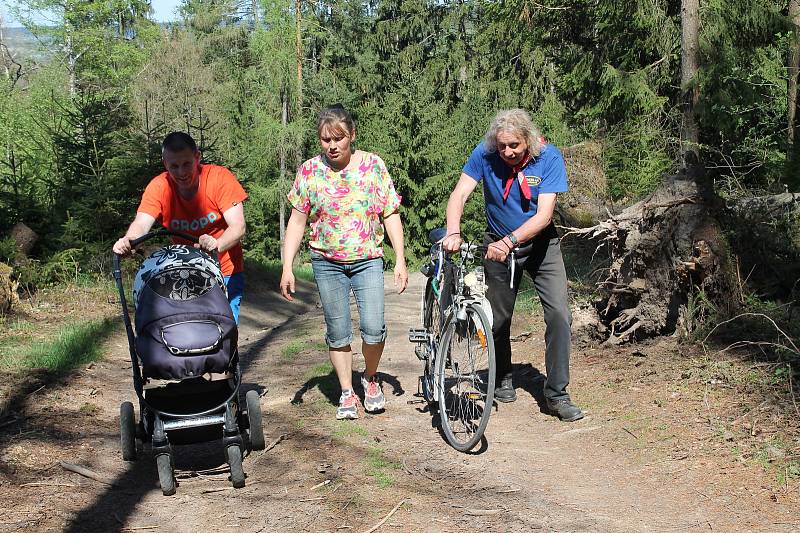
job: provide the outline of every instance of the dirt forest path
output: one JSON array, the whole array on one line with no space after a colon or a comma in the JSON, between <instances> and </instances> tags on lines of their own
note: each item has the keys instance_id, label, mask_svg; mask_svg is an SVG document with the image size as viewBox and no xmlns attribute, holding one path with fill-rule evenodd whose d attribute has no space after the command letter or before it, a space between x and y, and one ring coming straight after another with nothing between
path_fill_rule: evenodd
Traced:
<instances>
[{"instance_id":1,"label":"dirt forest path","mask_svg":"<svg viewBox=\"0 0 800 533\"><path fill-rule=\"evenodd\" d=\"M161 496L153 458L143 453L135 463L123 463L118 450L118 409L121 401L134 399L125 336L121 330L109 340L105 359L36 391L24 390L15 404L19 420L0 429L0 531L126 531L185 532L228 531L368 531L400 504L378 531L797 531L798 486L776 487L764 473L718 452L727 445L707 415L714 394L694 395L686 385L692 370L658 366L659 355L676 349L667 342L625 349L575 351L571 393L590 414L579 423L565 424L541 412L537 400L543 379L543 325L534 316L520 317L514 325L515 381L519 399L494 411L486 434L488 447L470 455L449 449L416 393L420 366L406 337L408 327L417 325L423 277L414 274L407 293L397 296L387 274L387 321L389 337L381 369L387 400L386 412L343 422L333 420L339 391L323 345L324 325L313 285L302 284L295 304L283 303L267 284L251 278L242 313L240 341L245 389L261 390L267 443L273 448L245 456L246 488L230 489L220 444L177 447L178 491L174 497ZM63 470L59 461L81 465L103 476L101 482ZM360 370L364 361L357 354L354 367Z\"/></svg>"}]
</instances>

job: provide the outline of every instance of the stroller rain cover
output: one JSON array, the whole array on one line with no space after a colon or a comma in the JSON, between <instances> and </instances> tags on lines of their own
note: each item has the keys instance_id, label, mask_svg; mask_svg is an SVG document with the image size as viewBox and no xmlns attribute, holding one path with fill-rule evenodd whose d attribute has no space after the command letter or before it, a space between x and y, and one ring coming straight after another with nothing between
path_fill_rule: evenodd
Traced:
<instances>
[{"instance_id":1,"label":"stroller rain cover","mask_svg":"<svg viewBox=\"0 0 800 533\"><path fill-rule=\"evenodd\" d=\"M135 278L133 290L136 331L136 350L143 367L143 376L152 378L178 380L200 376L206 373L222 373L230 370L231 359L237 351L238 331L227 297L224 280L218 262L202 251L186 245L170 245L156 251L143 262Z\"/></svg>"}]
</instances>

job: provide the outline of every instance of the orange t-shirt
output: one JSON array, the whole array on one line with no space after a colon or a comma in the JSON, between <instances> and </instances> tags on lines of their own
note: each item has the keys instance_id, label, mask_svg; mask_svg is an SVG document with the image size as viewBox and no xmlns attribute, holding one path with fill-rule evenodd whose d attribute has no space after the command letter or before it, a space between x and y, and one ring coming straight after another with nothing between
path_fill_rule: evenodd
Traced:
<instances>
[{"instance_id":1,"label":"orange t-shirt","mask_svg":"<svg viewBox=\"0 0 800 533\"><path fill-rule=\"evenodd\" d=\"M218 165L202 164L198 190L194 197L188 200L181 197L173 186L166 171L152 179L146 188L137 211L151 215L167 229L182 232L198 237L204 234L219 238L228 226L222 214L235 205L244 201L248 196L232 172ZM241 245L237 244L219 255L223 276L243 271L243 257Z\"/></svg>"}]
</instances>

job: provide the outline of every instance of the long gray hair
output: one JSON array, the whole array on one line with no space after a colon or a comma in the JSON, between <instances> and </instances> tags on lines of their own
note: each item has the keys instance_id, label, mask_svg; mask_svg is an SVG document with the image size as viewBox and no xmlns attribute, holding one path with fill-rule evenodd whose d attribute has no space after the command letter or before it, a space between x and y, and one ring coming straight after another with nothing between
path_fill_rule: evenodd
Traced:
<instances>
[{"instance_id":1,"label":"long gray hair","mask_svg":"<svg viewBox=\"0 0 800 533\"><path fill-rule=\"evenodd\" d=\"M540 155L542 148L541 135L541 131L533 122L529 114L523 109L518 108L516 109L502 110L497 113L493 119L485 135L485 143L489 152L496 152L497 148L497 135L501 132L510 133L524 139L528 147L529 154L534 157Z\"/></svg>"}]
</instances>

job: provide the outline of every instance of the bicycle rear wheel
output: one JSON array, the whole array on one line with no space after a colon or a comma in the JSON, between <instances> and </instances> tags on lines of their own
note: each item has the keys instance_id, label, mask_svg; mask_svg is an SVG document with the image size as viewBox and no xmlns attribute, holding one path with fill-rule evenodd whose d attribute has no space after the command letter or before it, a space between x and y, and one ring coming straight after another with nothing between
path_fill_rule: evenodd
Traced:
<instances>
[{"instance_id":1,"label":"bicycle rear wheel","mask_svg":"<svg viewBox=\"0 0 800 533\"><path fill-rule=\"evenodd\" d=\"M495 376L495 354L493 338L489 322L480 304L466 304L466 320L459 320L455 314L450 319L443 334L437 361L437 383L440 417L443 431L449 443L456 449L463 452L471 450L481 439L488 423L494 398Z\"/></svg>"}]
</instances>

